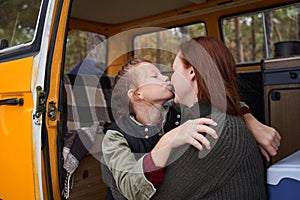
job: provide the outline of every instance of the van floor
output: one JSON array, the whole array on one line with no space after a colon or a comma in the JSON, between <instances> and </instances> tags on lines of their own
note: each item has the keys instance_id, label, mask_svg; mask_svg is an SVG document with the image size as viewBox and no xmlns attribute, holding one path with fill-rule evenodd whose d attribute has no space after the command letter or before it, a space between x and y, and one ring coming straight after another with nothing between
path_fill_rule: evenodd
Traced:
<instances>
[{"instance_id":1,"label":"van floor","mask_svg":"<svg viewBox=\"0 0 300 200\"><path fill-rule=\"evenodd\" d=\"M69 200L104 200L107 188L107 186L103 183L101 175L101 171L100 162L97 158L94 157L94 155L89 154L81 161L79 166L76 170L74 174L74 178L72 190L71 191Z\"/></svg>"}]
</instances>

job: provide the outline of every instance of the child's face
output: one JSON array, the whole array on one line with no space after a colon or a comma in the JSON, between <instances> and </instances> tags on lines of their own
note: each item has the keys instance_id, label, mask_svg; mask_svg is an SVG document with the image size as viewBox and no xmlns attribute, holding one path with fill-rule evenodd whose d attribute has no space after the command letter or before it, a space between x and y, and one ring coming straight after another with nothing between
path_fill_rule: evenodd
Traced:
<instances>
[{"instance_id":1,"label":"child's face","mask_svg":"<svg viewBox=\"0 0 300 200\"><path fill-rule=\"evenodd\" d=\"M143 62L145 63L141 63L133 70L135 70L135 74L137 78L138 85L138 89L137 89L142 98L150 103L157 104L162 104L173 97L173 87L168 77L164 75L161 74L157 67L150 63Z\"/></svg>"}]
</instances>

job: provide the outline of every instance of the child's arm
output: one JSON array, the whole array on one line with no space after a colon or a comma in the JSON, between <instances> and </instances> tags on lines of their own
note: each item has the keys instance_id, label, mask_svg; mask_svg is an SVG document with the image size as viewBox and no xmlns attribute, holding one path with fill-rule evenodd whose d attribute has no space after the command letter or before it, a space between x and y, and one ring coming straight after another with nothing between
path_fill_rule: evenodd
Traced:
<instances>
[{"instance_id":1,"label":"child's arm","mask_svg":"<svg viewBox=\"0 0 300 200\"><path fill-rule=\"evenodd\" d=\"M120 132L116 131L108 130L103 140L102 145L103 157L109 169L112 173L114 179L118 188L124 196L128 199L150 199L156 190L151 182L147 180L144 173L143 166L143 156L137 161L134 155L131 151L125 138Z\"/></svg>"},{"instance_id":2,"label":"child's arm","mask_svg":"<svg viewBox=\"0 0 300 200\"><path fill-rule=\"evenodd\" d=\"M208 149L210 149L210 143L208 139L201 133L205 133L211 135L215 140L218 136L217 133L211 128L208 125L216 126L217 124L212 119L204 118L197 118L199 119L190 120L166 133L159 141L156 145L151 152L152 154L152 158L154 162L157 167L165 167L167 161L171 153L172 149L179 147L185 144L189 144L192 145L200 151L203 149L203 144Z\"/></svg>"},{"instance_id":3,"label":"child's arm","mask_svg":"<svg viewBox=\"0 0 300 200\"><path fill-rule=\"evenodd\" d=\"M160 184L163 180L158 180L156 184L152 181L157 178L164 178L158 174L163 172L163 167L164 167L172 149L180 146L184 144L190 144L196 147L197 149L202 150L202 146L199 142L203 143L208 149L210 145L209 142L201 133L206 133L210 135L215 139L217 136L216 132L211 128L203 124L216 125L214 120L202 118L200 119L191 120L165 134L151 152L151 153L141 157L138 161L135 159L134 155L131 151L126 140L122 134L117 131L108 130L104 138L102 145L103 157L115 180L118 188L127 199L150 199L156 191L154 185ZM144 169L145 163L150 155L156 170L151 173L151 170Z\"/></svg>"},{"instance_id":4,"label":"child's arm","mask_svg":"<svg viewBox=\"0 0 300 200\"><path fill-rule=\"evenodd\" d=\"M154 186L156 188L163 182L165 170L165 167L161 168L162 167L157 167L154 162L152 157L152 153L150 152L145 156L143 161L143 165L145 176Z\"/></svg>"}]
</instances>

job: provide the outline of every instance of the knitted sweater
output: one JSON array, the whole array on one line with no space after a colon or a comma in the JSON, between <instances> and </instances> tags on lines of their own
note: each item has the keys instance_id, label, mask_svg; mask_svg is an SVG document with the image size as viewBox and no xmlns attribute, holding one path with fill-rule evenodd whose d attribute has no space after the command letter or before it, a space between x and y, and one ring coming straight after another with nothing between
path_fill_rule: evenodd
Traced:
<instances>
[{"instance_id":1,"label":"knitted sweater","mask_svg":"<svg viewBox=\"0 0 300 200\"><path fill-rule=\"evenodd\" d=\"M209 136L205 136L211 141L212 147L210 151L206 150L200 152L193 147L189 146L184 149L179 149L174 152L175 157L166 168L164 181L159 187L156 193L151 199L155 200L158 199L203 199L218 200L222 199L233 200L256 200L267 199L266 192L266 187L263 162L256 143L252 135L248 130L242 119L237 116L228 115L221 112L213 112L212 118L219 124L215 129L219 135L219 139L215 142ZM210 111L207 106L201 106L201 112L200 116L206 116ZM189 110L196 117L195 107Z\"/></svg>"}]
</instances>

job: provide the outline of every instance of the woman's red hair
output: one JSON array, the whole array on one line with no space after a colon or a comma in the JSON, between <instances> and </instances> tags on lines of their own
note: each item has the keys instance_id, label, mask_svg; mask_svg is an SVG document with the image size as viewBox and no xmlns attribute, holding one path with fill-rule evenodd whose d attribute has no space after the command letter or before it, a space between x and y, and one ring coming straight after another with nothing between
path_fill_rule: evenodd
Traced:
<instances>
[{"instance_id":1,"label":"woman's red hair","mask_svg":"<svg viewBox=\"0 0 300 200\"><path fill-rule=\"evenodd\" d=\"M240 98L238 93L237 80L238 82L234 58L229 50L221 41L211 37L198 37L182 44L180 48L181 54L181 58L186 67L194 66L197 80L198 90L198 100L205 99L214 106L233 115L238 115L240 106ZM226 106L222 105L222 101L225 102Z\"/></svg>"}]
</instances>

